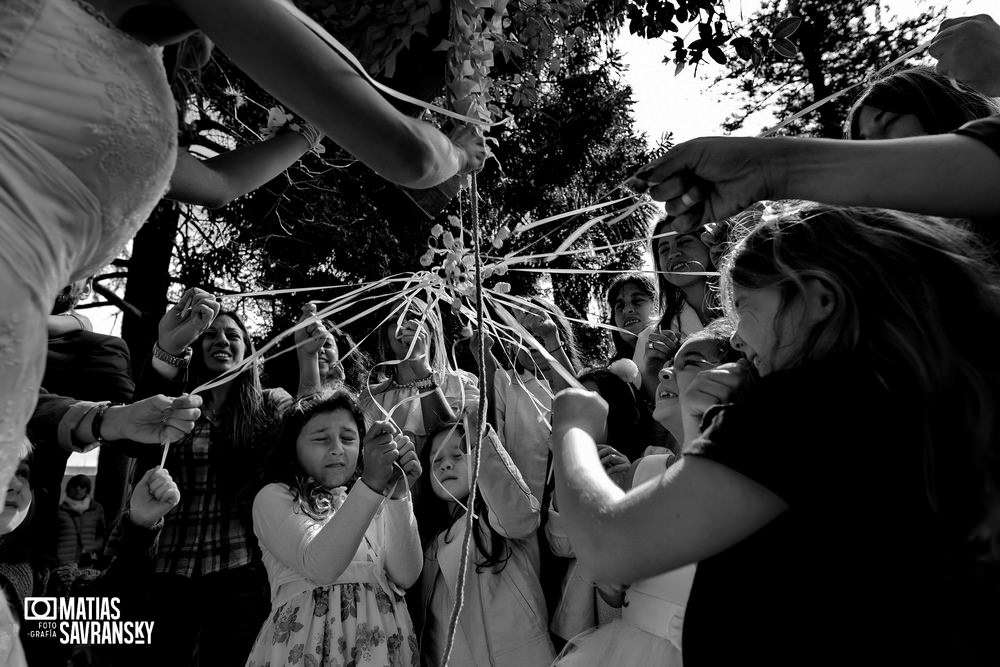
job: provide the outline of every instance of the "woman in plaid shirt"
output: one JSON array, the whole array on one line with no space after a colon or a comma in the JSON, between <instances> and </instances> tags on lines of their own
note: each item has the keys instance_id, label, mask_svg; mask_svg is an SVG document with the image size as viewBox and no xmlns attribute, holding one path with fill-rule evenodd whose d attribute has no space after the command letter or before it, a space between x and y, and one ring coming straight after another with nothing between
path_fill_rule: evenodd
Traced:
<instances>
[{"instance_id":1,"label":"woman in plaid shirt","mask_svg":"<svg viewBox=\"0 0 1000 667\"><path fill-rule=\"evenodd\" d=\"M160 540L154 582L148 597L150 619L158 622L149 660L152 665L244 665L256 634L269 610L269 591L250 517L260 456L293 398L283 389L262 389L258 366L254 364L228 382L204 393L202 416L189 436L170 447L165 466L180 486L182 502L167 518ZM245 325L235 313L224 311L208 292L191 288L161 320L151 362L136 392L188 391L240 364L254 349ZM317 354L327 334L319 324L310 330L316 343L300 347L300 374L318 374Z\"/></svg>"}]
</instances>

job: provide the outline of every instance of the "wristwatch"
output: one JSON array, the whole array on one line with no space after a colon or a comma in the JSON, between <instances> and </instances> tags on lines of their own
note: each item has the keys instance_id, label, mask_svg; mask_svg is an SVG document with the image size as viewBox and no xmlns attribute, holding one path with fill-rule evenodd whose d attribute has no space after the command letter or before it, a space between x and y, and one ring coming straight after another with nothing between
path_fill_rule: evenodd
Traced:
<instances>
[{"instance_id":1,"label":"wristwatch","mask_svg":"<svg viewBox=\"0 0 1000 667\"><path fill-rule=\"evenodd\" d=\"M173 367L184 369L189 365L193 352L190 346L185 349L183 356L178 356L168 353L159 346L158 342L154 342L152 353L153 357Z\"/></svg>"}]
</instances>

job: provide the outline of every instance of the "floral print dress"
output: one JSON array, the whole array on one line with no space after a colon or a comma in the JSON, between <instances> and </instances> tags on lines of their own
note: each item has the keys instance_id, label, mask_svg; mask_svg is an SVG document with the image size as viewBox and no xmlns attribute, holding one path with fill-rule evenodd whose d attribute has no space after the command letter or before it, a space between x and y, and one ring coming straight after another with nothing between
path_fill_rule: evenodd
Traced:
<instances>
[{"instance_id":1,"label":"floral print dress","mask_svg":"<svg viewBox=\"0 0 1000 667\"><path fill-rule=\"evenodd\" d=\"M373 521L353 561L335 583L324 586L315 586L273 606L272 611L258 635L248 660L247 667L283 667L288 664L309 667L354 667L364 665L392 667L419 666L418 643L401 590L386 578L381 538L385 537L381 513ZM267 550L262 541L266 565L268 558Z\"/></svg>"}]
</instances>

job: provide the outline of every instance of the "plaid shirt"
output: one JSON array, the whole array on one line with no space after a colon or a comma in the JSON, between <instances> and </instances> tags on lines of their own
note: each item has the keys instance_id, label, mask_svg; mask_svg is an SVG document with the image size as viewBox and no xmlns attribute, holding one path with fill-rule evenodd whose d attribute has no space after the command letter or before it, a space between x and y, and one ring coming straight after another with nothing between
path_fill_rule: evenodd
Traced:
<instances>
[{"instance_id":1,"label":"plaid shirt","mask_svg":"<svg viewBox=\"0 0 1000 667\"><path fill-rule=\"evenodd\" d=\"M193 577L238 567L250 562L256 550L256 542L250 529L250 509L252 498L237 502L229 501L220 487L217 473L210 460L210 447L214 425L203 416L188 437L171 445L166 464L180 490L181 500L179 505L165 516L156 561L156 572ZM265 390L264 405L278 414L292 399L283 389ZM270 445L256 437L250 447Z\"/></svg>"}]
</instances>

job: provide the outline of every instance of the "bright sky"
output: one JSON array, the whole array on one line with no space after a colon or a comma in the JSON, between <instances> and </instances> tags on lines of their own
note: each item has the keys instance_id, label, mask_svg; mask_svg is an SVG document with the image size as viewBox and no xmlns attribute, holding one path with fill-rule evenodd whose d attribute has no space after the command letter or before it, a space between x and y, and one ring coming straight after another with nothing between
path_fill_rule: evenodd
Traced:
<instances>
[{"instance_id":1,"label":"bright sky","mask_svg":"<svg viewBox=\"0 0 1000 667\"><path fill-rule=\"evenodd\" d=\"M662 64L664 56L671 55L670 42L674 38L650 40L628 34L627 26L622 30L616 43L629 70L625 78L632 86L636 102L634 110L638 130L646 133L651 145L655 145L664 132L672 131L677 142L701 136L721 134L721 123L740 106L722 95L710 85L715 77L725 71L725 66L713 62L700 64L696 78L690 65L677 78L673 74L673 65ZM1000 22L1000 3L995 0L957 0L951 3L914 0L887 0L888 14L903 17L912 16L929 7L948 6L947 18L988 13ZM777 119L765 112L752 115L738 135L753 135ZM727 0L730 17L738 21L740 6L745 16L760 7L761 0Z\"/></svg>"}]
</instances>

